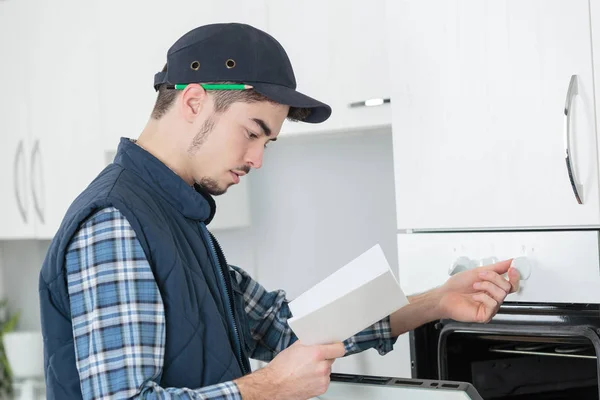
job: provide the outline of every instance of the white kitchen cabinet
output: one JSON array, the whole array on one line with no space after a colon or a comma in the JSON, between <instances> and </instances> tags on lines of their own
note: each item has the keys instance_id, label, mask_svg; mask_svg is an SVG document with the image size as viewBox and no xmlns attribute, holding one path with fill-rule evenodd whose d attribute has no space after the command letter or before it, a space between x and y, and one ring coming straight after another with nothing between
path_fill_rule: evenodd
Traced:
<instances>
[{"instance_id":1,"label":"white kitchen cabinet","mask_svg":"<svg viewBox=\"0 0 600 400\"><path fill-rule=\"evenodd\" d=\"M121 137L138 138L149 118L156 99L156 93L154 89L154 75L163 69L166 62L167 51L176 40L187 32L199 26L212 23L231 22L247 23L264 30L266 26L266 14L263 0L248 2L237 0L231 2L186 0L175 0L167 2L163 0L151 0L143 2L112 0L98 1L96 17L100 31L100 80L101 122L100 126L104 140L104 147L108 150L115 150Z\"/></svg>"},{"instance_id":2,"label":"white kitchen cabinet","mask_svg":"<svg viewBox=\"0 0 600 400\"><path fill-rule=\"evenodd\" d=\"M306 0L300 3L289 0L267 0L268 22L268 32L281 43L289 57L295 73L298 90L331 106L332 114L329 120L320 124L297 123L286 121L282 128L282 135L365 129L376 127L387 126L391 123L390 104L386 103L378 106L364 106L366 100L389 99L390 93L385 24L385 0L376 0L369 2L359 0L339 1ZM349 107L354 103L364 103L356 107Z\"/></svg>"},{"instance_id":3,"label":"white kitchen cabinet","mask_svg":"<svg viewBox=\"0 0 600 400\"><path fill-rule=\"evenodd\" d=\"M67 0L44 2L26 0L21 2L4 2L0 4L0 48L6 58L0 67L0 83L4 89L0 95L2 143L2 183L6 190L1 198L2 219L0 239L26 238L49 239L53 237L69 205L101 169L103 154L100 147L98 103L98 61L94 26L87 19L91 12L90 3Z\"/></svg>"},{"instance_id":4,"label":"white kitchen cabinet","mask_svg":"<svg viewBox=\"0 0 600 400\"><path fill-rule=\"evenodd\" d=\"M389 0L387 4L390 62L393 77L391 86L397 207L397 225L399 229L429 229L574 226L600 224L600 213L592 54L588 0L452 0L399 1ZM572 169L582 203L578 202L570 180L565 156L567 144L570 149ZM570 111L570 141L566 144L565 105L570 97L572 101ZM576 76L576 91L567 96L572 76Z\"/></svg>"},{"instance_id":5,"label":"white kitchen cabinet","mask_svg":"<svg viewBox=\"0 0 600 400\"><path fill-rule=\"evenodd\" d=\"M0 184L2 188L0 199L0 238L7 239L29 238L34 236L35 228L29 173L31 154L31 144L29 136L29 121L31 114L27 108L25 84L28 78L27 73L28 64L26 57L28 39L27 30L19 21L26 19L27 7L25 2L0 2L0 56L2 60L0 64L0 140Z\"/></svg>"},{"instance_id":6,"label":"white kitchen cabinet","mask_svg":"<svg viewBox=\"0 0 600 400\"><path fill-rule=\"evenodd\" d=\"M35 237L45 239L53 237L70 205L80 192L90 183L103 167L103 153L100 144L98 91L99 81L97 31L93 22L93 3L74 0L58 0L36 3L36 7L29 11L27 21L32 37L28 63L31 68L27 81L27 96L31 127L31 172L32 204L37 224Z\"/></svg>"}]
</instances>

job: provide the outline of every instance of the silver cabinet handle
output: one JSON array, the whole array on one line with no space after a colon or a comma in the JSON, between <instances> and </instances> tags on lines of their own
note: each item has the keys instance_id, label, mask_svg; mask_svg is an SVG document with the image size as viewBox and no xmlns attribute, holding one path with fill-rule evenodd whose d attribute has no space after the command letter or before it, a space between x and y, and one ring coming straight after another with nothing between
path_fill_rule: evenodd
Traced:
<instances>
[{"instance_id":1,"label":"silver cabinet handle","mask_svg":"<svg viewBox=\"0 0 600 400\"><path fill-rule=\"evenodd\" d=\"M24 143L22 139L17 147L15 156L13 172L14 176L14 190L18 208L22 218L26 224L28 219L27 217L26 208L22 200L20 195L19 184L19 170L20 160L23 159L24 153Z\"/></svg>"},{"instance_id":2,"label":"silver cabinet handle","mask_svg":"<svg viewBox=\"0 0 600 400\"><path fill-rule=\"evenodd\" d=\"M39 156L40 152L39 145L39 139L37 139L34 144L32 151L31 162L31 173L32 177L31 182L31 188L33 196L34 207L37 215L42 223L45 223L44 218L43 211L41 207L40 208L40 203L37 196L37 189L35 185L35 181L33 178L35 171L35 167L36 161ZM43 180L40 179L40 185L43 189Z\"/></svg>"},{"instance_id":3,"label":"silver cabinet handle","mask_svg":"<svg viewBox=\"0 0 600 400\"><path fill-rule=\"evenodd\" d=\"M578 80L577 75L572 75L571 78L567 94L564 112L565 116L564 136L565 160L568 174L574 195L578 204L583 204L583 186L578 181L575 175L570 144L571 134L570 125L571 127L572 103L573 97L578 94Z\"/></svg>"},{"instance_id":4,"label":"silver cabinet handle","mask_svg":"<svg viewBox=\"0 0 600 400\"><path fill-rule=\"evenodd\" d=\"M389 98L373 98L375 99L370 99L362 101L350 103L349 107L353 108L362 107L368 107L379 106L385 104L391 103L391 99Z\"/></svg>"}]
</instances>

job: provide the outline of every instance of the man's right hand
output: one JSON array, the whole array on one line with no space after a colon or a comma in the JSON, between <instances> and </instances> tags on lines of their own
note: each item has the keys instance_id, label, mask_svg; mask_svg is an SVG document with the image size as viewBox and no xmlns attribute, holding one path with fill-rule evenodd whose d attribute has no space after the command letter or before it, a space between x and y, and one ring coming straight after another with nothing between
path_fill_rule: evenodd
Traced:
<instances>
[{"instance_id":1,"label":"man's right hand","mask_svg":"<svg viewBox=\"0 0 600 400\"><path fill-rule=\"evenodd\" d=\"M345 351L343 343L337 343L326 345L305 346L298 341L291 346L277 355L266 367L252 374L235 381L239 388L244 400L262 399L267 398L276 400L281 399L304 400L326 393L330 382L331 367L336 358L344 357Z\"/></svg>"}]
</instances>

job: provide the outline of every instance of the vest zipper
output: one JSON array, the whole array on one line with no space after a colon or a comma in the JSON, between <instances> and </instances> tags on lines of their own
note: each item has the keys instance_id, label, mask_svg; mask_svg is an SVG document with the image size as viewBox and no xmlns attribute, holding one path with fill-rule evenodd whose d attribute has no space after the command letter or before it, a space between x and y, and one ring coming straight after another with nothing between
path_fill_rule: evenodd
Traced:
<instances>
[{"instance_id":1,"label":"vest zipper","mask_svg":"<svg viewBox=\"0 0 600 400\"><path fill-rule=\"evenodd\" d=\"M233 299L227 285L224 268L227 268L225 256L217 240L208 230L204 224L201 225L208 234L208 240L211 246L212 254L214 257L219 275L221 286L223 287L226 297L225 301L228 312L228 318L230 325L233 329L234 333L234 337L236 356L243 375L245 375L249 372L246 367L242 359L241 346L241 341L235 319L233 309ZM218 249L225 262L225 266L221 265L216 247L218 247Z\"/></svg>"}]
</instances>

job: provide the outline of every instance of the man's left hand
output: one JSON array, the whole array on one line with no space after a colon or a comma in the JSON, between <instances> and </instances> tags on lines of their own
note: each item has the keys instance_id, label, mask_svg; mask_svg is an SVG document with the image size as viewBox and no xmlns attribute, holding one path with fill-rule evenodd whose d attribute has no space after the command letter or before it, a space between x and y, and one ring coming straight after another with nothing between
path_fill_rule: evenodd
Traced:
<instances>
[{"instance_id":1,"label":"man's left hand","mask_svg":"<svg viewBox=\"0 0 600 400\"><path fill-rule=\"evenodd\" d=\"M519 280L519 274L517 270L510 267L512 259L498 262L498 263L461 272L448 279L445 284L437 289L440 301L439 306L442 317L464 322L474 322L487 323L495 316L507 295L518 290ZM508 280L502 276L508 272Z\"/></svg>"}]
</instances>

